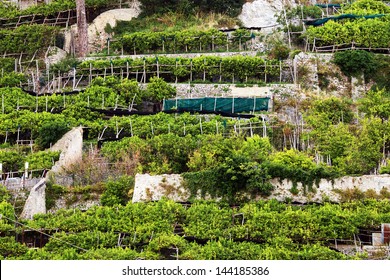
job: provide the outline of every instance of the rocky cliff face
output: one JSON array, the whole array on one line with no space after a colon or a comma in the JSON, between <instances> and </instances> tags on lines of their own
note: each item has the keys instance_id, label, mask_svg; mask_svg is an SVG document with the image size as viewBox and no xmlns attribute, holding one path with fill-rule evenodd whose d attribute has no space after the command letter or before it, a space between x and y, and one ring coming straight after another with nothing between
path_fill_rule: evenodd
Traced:
<instances>
[{"instance_id":1,"label":"rocky cliff face","mask_svg":"<svg viewBox=\"0 0 390 280\"><path fill-rule=\"evenodd\" d=\"M244 4L242 11L239 17L245 27L262 27L264 32L270 31L278 25L277 20L277 16L283 9L283 7L288 7L296 5L294 0L255 0L253 1L249 1Z\"/></svg>"}]
</instances>

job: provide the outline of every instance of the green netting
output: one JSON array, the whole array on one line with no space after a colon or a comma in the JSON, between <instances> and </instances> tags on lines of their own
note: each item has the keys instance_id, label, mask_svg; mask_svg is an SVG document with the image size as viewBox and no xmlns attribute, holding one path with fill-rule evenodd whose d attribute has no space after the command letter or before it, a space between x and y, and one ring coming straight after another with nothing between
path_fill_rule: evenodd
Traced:
<instances>
[{"instance_id":1,"label":"green netting","mask_svg":"<svg viewBox=\"0 0 390 280\"><path fill-rule=\"evenodd\" d=\"M172 109L191 111L211 111L216 112L235 113L250 112L263 111L267 111L268 109L269 98L259 98L253 97L249 98L217 97L205 97L203 98L181 99L173 99L165 100L163 106L163 111L174 110Z\"/></svg>"},{"instance_id":2,"label":"green netting","mask_svg":"<svg viewBox=\"0 0 390 280\"><path fill-rule=\"evenodd\" d=\"M333 7L340 8L341 6L341 4L315 4L315 6L322 8Z\"/></svg>"},{"instance_id":3,"label":"green netting","mask_svg":"<svg viewBox=\"0 0 390 280\"><path fill-rule=\"evenodd\" d=\"M329 17L321 19L311 20L305 21L305 23L306 25L319 26L325 23L330 20L334 20L351 19L363 18L367 19L381 17L386 16L385 14L381 14L373 15L362 16L351 14L344 14L337 16L333 17Z\"/></svg>"}]
</instances>

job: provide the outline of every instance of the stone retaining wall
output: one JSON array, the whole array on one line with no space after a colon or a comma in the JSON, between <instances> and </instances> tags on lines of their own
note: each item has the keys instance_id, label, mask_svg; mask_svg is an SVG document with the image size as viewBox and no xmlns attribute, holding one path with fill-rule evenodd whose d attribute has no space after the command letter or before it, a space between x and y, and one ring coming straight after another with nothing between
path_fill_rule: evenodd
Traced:
<instances>
[{"instance_id":1,"label":"stone retaining wall","mask_svg":"<svg viewBox=\"0 0 390 280\"><path fill-rule=\"evenodd\" d=\"M353 177L348 176L337 179L332 182L324 179L320 180L319 186L312 186L313 191L307 191L304 194L302 184L298 183L297 188L299 192L296 196L289 191L293 188L293 182L286 180L272 179L271 182L275 188L273 192L268 198L274 198L281 201L289 200L302 203L313 202L320 202L327 200L339 202L340 198L336 190L344 190L356 188L362 191L373 190L378 194L385 188L390 191L390 175L365 175L367 176ZM185 202L190 198L190 194L182 185L182 177L178 174L152 176L148 174L137 174L135 178L135 184L133 198L132 202L151 201L160 200L163 196L178 202Z\"/></svg>"}]
</instances>

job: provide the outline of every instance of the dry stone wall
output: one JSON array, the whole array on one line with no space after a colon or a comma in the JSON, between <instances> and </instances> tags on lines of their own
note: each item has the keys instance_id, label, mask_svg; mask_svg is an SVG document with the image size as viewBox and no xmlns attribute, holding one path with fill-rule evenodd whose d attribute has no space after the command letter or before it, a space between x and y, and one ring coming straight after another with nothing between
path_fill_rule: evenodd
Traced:
<instances>
[{"instance_id":1,"label":"dry stone wall","mask_svg":"<svg viewBox=\"0 0 390 280\"><path fill-rule=\"evenodd\" d=\"M276 188L268 198L274 198L281 201L289 200L300 203L329 201L340 202L340 197L336 190L344 190L356 188L362 191L373 190L378 194L385 188L390 191L390 175L365 175L367 176L354 177L348 176L337 179L333 182L323 179L320 181L318 186L312 186L312 191L308 191L304 192L302 184L298 183L297 188L299 192L296 196L289 191L293 188L293 182L286 180L272 179L271 184ZM178 174L152 176L148 174L137 174L135 178L135 187L132 202L136 202L160 200L163 196L178 202L184 202L189 200L191 194L182 186L183 178Z\"/></svg>"}]
</instances>

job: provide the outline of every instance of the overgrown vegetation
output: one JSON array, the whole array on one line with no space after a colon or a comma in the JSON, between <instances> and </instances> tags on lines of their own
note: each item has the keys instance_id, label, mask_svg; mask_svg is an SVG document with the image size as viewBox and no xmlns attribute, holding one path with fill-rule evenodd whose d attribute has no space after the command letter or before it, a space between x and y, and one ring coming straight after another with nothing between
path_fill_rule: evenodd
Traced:
<instances>
[{"instance_id":1,"label":"overgrown vegetation","mask_svg":"<svg viewBox=\"0 0 390 280\"><path fill-rule=\"evenodd\" d=\"M228 14L232 16L236 16L240 13L244 0L223 0L225 1L217 0L208 1L198 0L186 0L182 1L178 0L161 1L151 0L141 0L141 7L144 15L162 14L171 11L175 11L180 12L186 14L192 14L198 12L209 12L224 13Z\"/></svg>"}]
</instances>

